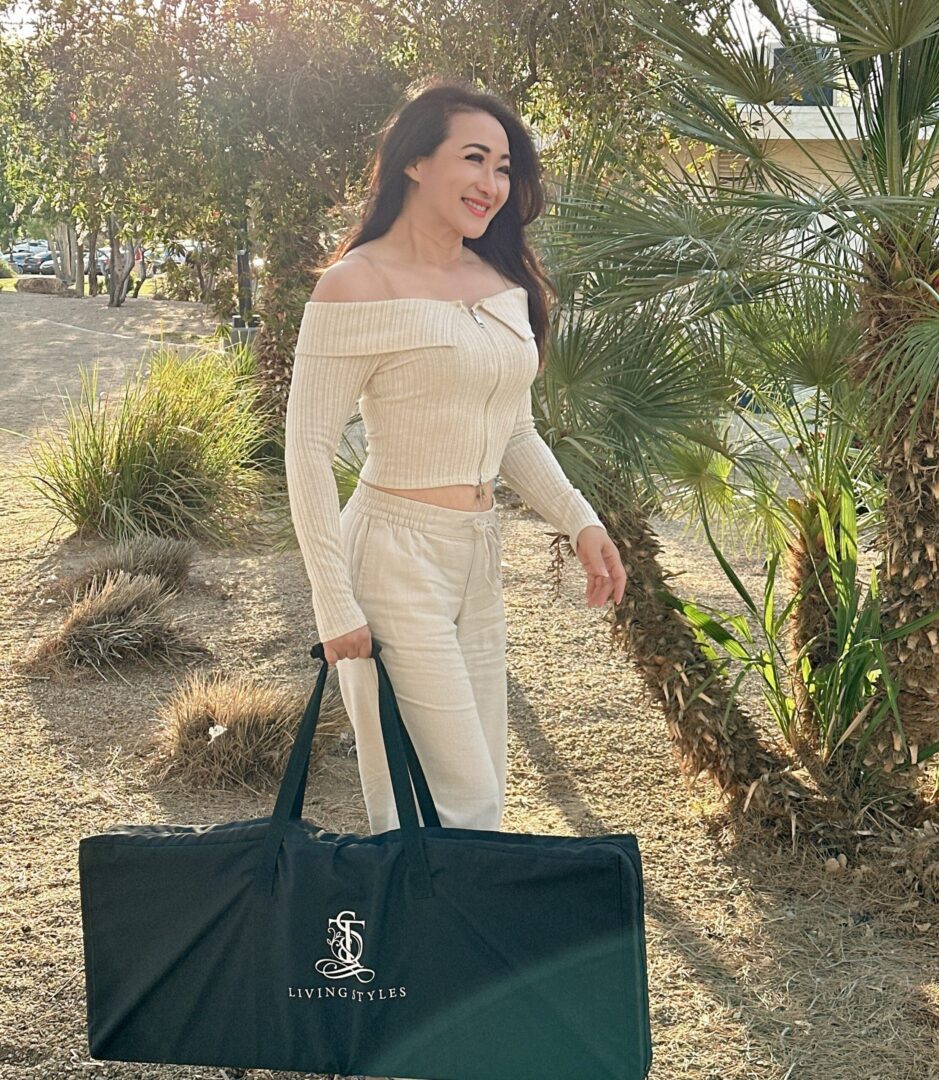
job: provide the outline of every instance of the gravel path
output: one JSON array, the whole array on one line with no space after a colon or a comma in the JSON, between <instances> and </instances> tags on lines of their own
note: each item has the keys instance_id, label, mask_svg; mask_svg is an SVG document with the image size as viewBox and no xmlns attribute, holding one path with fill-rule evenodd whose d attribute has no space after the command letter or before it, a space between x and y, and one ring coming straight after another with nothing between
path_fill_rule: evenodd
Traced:
<instances>
[{"instance_id":1,"label":"gravel path","mask_svg":"<svg viewBox=\"0 0 939 1080\"><path fill-rule=\"evenodd\" d=\"M610 650L602 612L585 606L583 573L577 562L569 563L558 598L548 577L547 524L501 495L509 640L510 756L506 831L576 835L635 831L643 854L655 1061L652 1080L924 1080L935 1076L939 1050L939 918L922 908L899 915L888 910L903 892L899 878L874 868L852 868L835 879L817 861L728 833L706 783L687 791L665 737L665 724L626 656ZM147 745L159 709L181 672L125 671L125 681L85 675L56 680L26 679L12 666L63 614L50 592L51 576L78 564L101 545L76 540L20 477L7 487L0 581L4 658L0 688L0 867L0 1080L47 1080L72 1074L122 1078L218 1077L215 1069L91 1061L87 1052L77 852L79 838L118 822L210 822L270 814L274 791L188 790L156 784L146 775ZM194 585L172 611L214 651L210 667L308 691L315 677L308 586L299 552L276 555L202 551L194 569ZM164 301L122 312L93 311L74 300L0 295L0 332L16 351L5 355L0 424L34 433L57 408L39 382L77 387L77 366L103 357L114 380L135 362L140 346L175 306ZM337 831L368 832L354 756L336 747L311 778L304 817ZM663 522L664 558L686 594L735 606L706 551ZM9 437L0 447L8 475L28 468L28 440ZM186 304L175 329L211 326ZM299 1076L256 1070L252 1078Z\"/></svg>"}]
</instances>

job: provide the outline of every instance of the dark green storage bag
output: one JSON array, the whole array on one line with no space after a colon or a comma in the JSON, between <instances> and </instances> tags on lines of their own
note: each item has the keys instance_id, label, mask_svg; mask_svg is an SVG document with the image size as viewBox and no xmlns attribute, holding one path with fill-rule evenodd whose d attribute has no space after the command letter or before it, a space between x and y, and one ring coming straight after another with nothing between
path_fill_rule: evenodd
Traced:
<instances>
[{"instance_id":1,"label":"dark green storage bag","mask_svg":"<svg viewBox=\"0 0 939 1080\"><path fill-rule=\"evenodd\" d=\"M328 669L321 642L310 650L322 663L270 817L202 826L169 824L119 825L79 840L79 864L90 1055L97 1059L452 1080L639 1080L649 1072L652 1057L644 931L642 867L634 834L574 837L442 827L374 638L382 727L400 828L369 836L330 832L301 818L310 756Z\"/></svg>"}]
</instances>

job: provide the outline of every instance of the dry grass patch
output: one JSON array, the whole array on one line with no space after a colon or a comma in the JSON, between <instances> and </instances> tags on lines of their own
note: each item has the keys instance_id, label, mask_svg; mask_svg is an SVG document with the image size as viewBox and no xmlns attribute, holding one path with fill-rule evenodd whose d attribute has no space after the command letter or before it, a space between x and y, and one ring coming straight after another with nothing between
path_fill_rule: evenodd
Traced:
<instances>
[{"instance_id":1,"label":"dry grass patch","mask_svg":"<svg viewBox=\"0 0 939 1080\"><path fill-rule=\"evenodd\" d=\"M45 637L21 665L23 669L32 672L62 673L70 669L89 667L101 673L105 666L116 671L116 665L136 661L151 665L160 662L200 658L209 654L209 650L199 642L186 635L164 609L175 593L167 590L162 579L148 574L132 575L120 570L100 578L93 577L86 590L75 598L60 627Z\"/></svg>"},{"instance_id":2,"label":"dry grass patch","mask_svg":"<svg viewBox=\"0 0 939 1080\"><path fill-rule=\"evenodd\" d=\"M280 785L308 697L301 693L258 683L245 676L214 673L211 677L196 670L179 686L157 715L162 724L151 745L157 754L150 767L161 781L171 774L190 788L265 785ZM340 738L349 726L337 687L329 685L324 693L310 757L310 769L315 772L327 752L327 743Z\"/></svg>"},{"instance_id":3,"label":"dry grass patch","mask_svg":"<svg viewBox=\"0 0 939 1080\"><path fill-rule=\"evenodd\" d=\"M61 589L71 600L92 589L94 578L103 581L108 574L115 575L121 571L130 576L147 575L158 579L166 592L177 592L187 582L197 550L197 544L191 540L180 540L148 534L143 534L106 547L77 570L59 583Z\"/></svg>"},{"instance_id":4,"label":"dry grass patch","mask_svg":"<svg viewBox=\"0 0 939 1080\"><path fill-rule=\"evenodd\" d=\"M891 844L882 846L885 851L897 857L889 865L903 875L904 881L927 900L939 903L939 826L928 820L919 827L900 831L891 829L890 836ZM934 911L934 917L939 920L939 911Z\"/></svg>"}]
</instances>

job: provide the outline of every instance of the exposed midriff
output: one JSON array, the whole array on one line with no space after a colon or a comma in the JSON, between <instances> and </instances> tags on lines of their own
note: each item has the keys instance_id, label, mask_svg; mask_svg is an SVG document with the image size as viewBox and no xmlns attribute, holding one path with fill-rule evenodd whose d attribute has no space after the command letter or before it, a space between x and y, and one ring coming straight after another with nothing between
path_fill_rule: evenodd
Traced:
<instances>
[{"instance_id":1,"label":"exposed midriff","mask_svg":"<svg viewBox=\"0 0 939 1080\"><path fill-rule=\"evenodd\" d=\"M488 510L493 506L492 482L488 481L483 484L484 495L480 499L477 485L452 485L436 487L400 489L378 486L360 478L359 482L385 492L452 509L469 511Z\"/></svg>"}]
</instances>

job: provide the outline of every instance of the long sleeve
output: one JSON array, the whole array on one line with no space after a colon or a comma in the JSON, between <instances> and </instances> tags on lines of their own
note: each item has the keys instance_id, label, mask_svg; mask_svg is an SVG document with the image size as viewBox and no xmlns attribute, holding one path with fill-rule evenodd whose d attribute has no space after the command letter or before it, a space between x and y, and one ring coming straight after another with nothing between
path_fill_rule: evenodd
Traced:
<instances>
[{"instance_id":1,"label":"long sleeve","mask_svg":"<svg viewBox=\"0 0 939 1080\"><path fill-rule=\"evenodd\" d=\"M309 347L309 332L301 331L295 358L285 417L285 464L290 512L310 583L317 630L321 640L331 640L368 622L353 593L350 570L341 539L339 498L332 467L342 432L380 356L374 355L325 355Z\"/></svg>"},{"instance_id":2,"label":"long sleeve","mask_svg":"<svg viewBox=\"0 0 939 1080\"><path fill-rule=\"evenodd\" d=\"M504 480L530 506L559 532L568 536L575 551L578 533L585 527L591 525L603 526L599 516L581 492L572 485L555 457L535 428L531 405L530 391L526 390L516 416L512 433L507 444L499 470Z\"/></svg>"}]
</instances>

